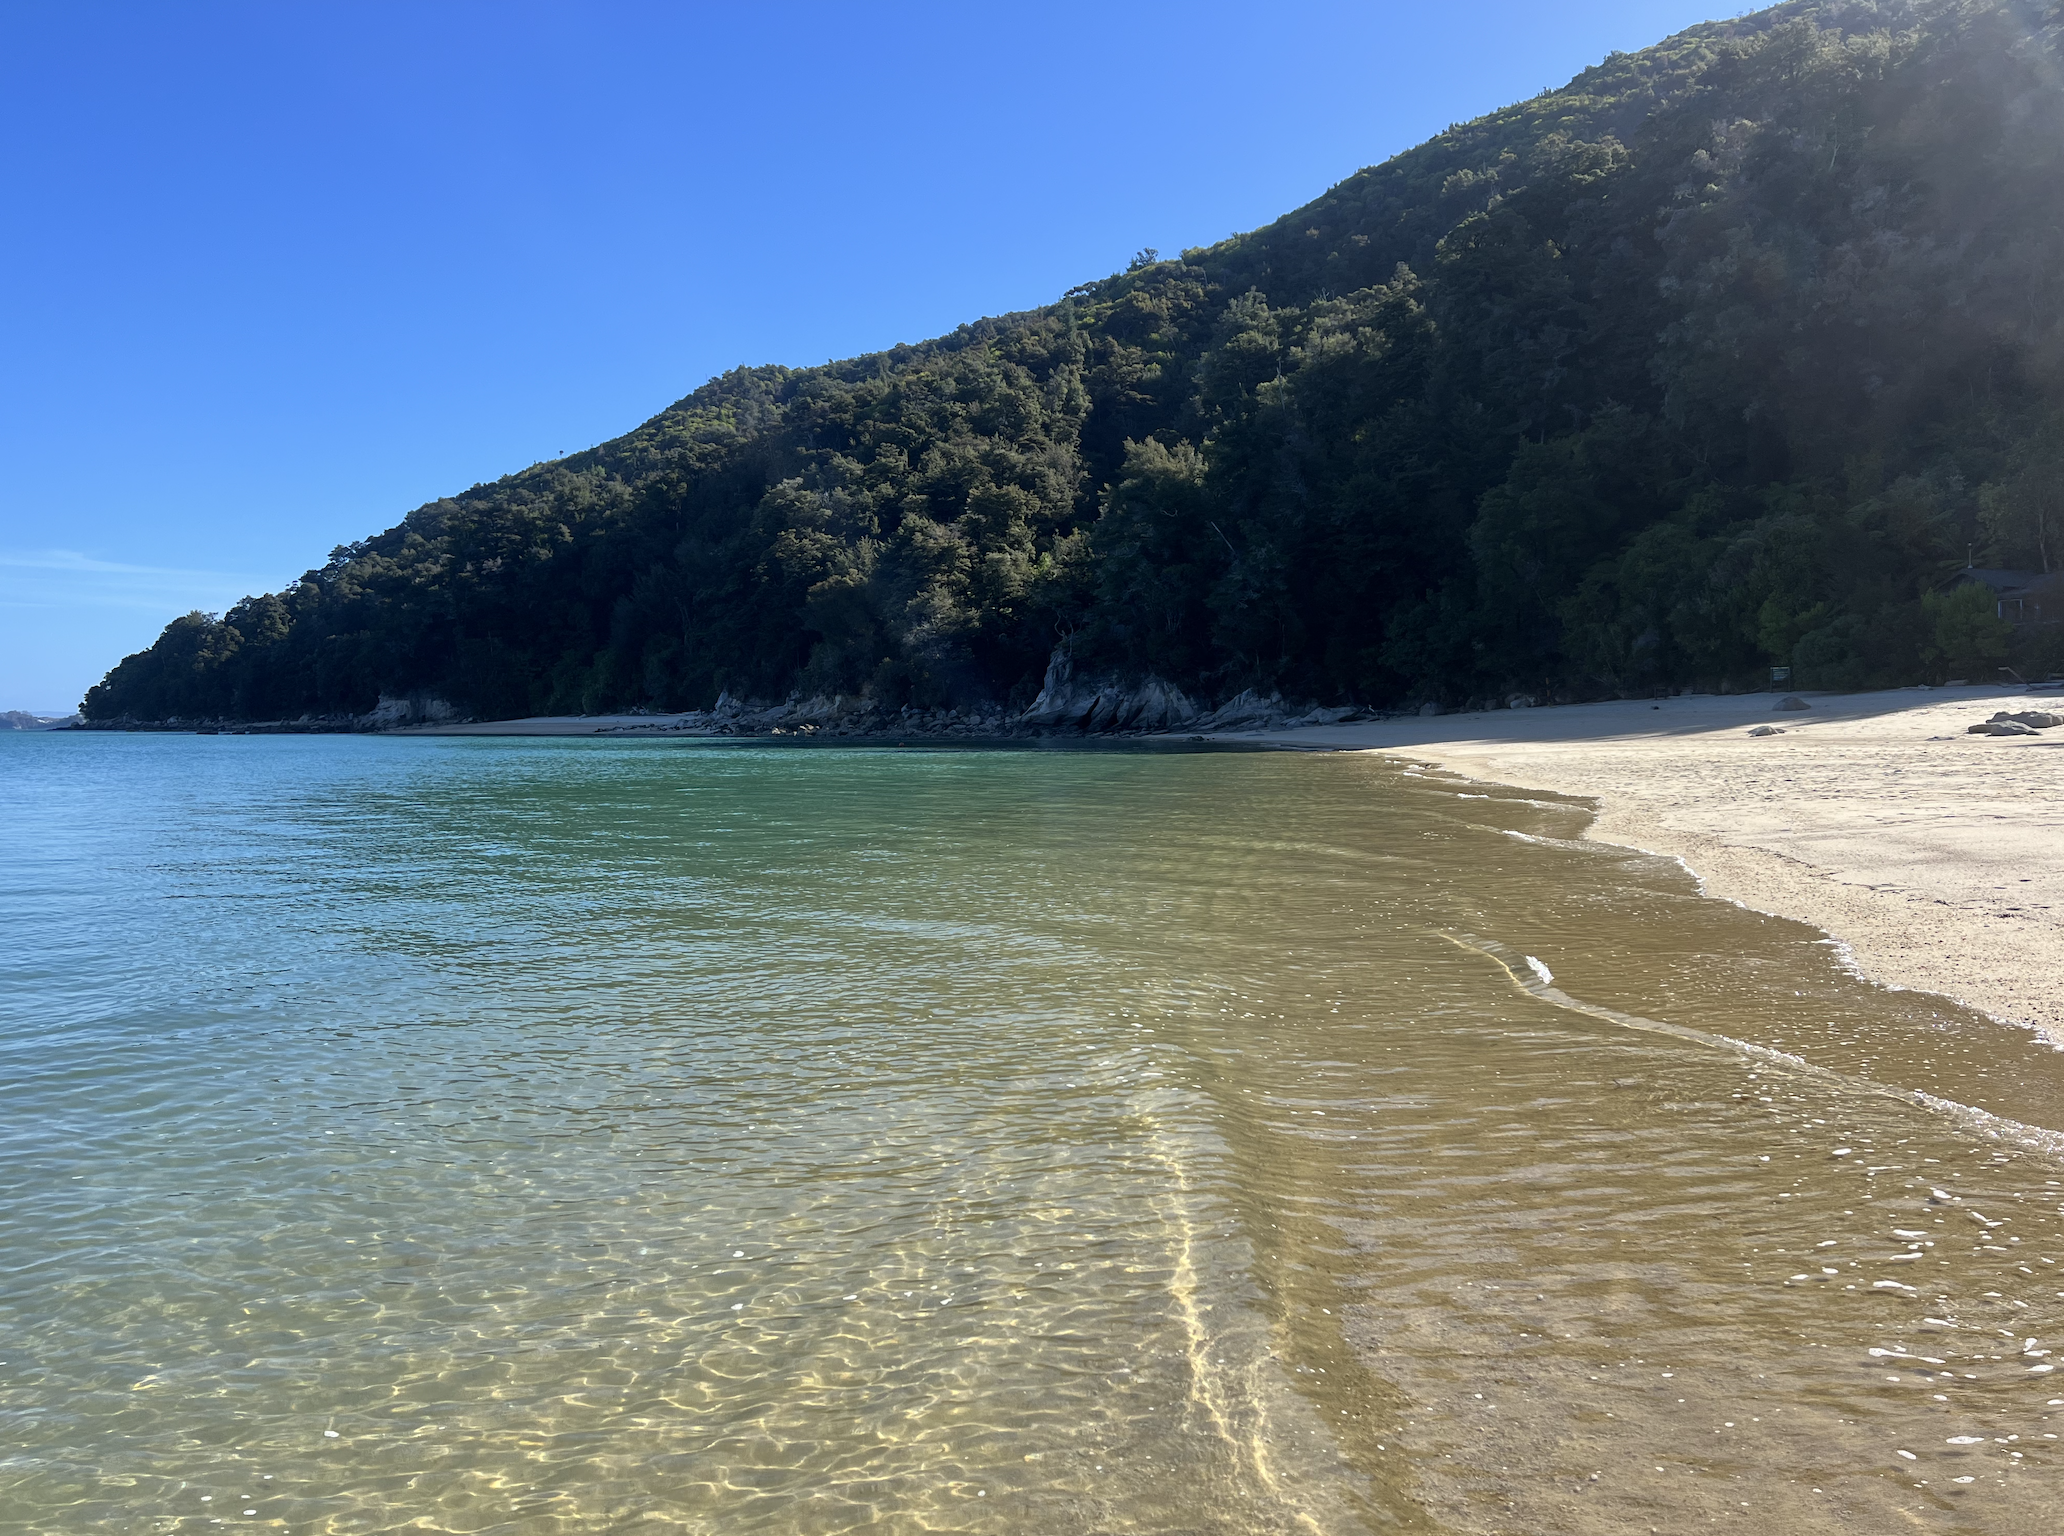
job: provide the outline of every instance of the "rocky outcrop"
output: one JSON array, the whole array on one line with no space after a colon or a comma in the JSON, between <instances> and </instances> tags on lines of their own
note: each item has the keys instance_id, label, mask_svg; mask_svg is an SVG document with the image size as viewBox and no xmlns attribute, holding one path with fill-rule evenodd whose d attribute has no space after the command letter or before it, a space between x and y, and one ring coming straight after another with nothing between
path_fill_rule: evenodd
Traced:
<instances>
[{"instance_id":1,"label":"rocky outcrop","mask_svg":"<svg viewBox=\"0 0 2064 1536\"><path fill-rule=\"evenodd\" d=\"M1021 725L1044 730L1071 730L1093 735L1124 731L1163 732L1194 724L1201 714L1196 705L1177 687L1151 675L1131 684L1110 676L1077 676L1071 656L1064 650L1053 652L1039 695L1019 719Z\"/></svg>"},{"instance_id":2,"label":"rocky outcrop","mask_svg":"<svg viewBox=\"0 0 2064 1536\"><path fill-rule=\"evenodd\" d=\"M1052 654L1040 693L1017 723L1035 730L1078 732L1085 734L1254 731L1334 723L1368 713L1353 706L1326 707L1286 701L1280 693L1248 689L1207 712L1178 687L1152 674L1132 681L1109 674L1081 674L1064 648Z\"/></svg>"},{"instance_id":3,"label":"rocky outcrop","mask_svg":"<svg viewBox=\"0 0 2064 1536\"><path fill-rule=\"evenodd\" d=\"M1114 735L1257 731L1333 723L1371 713L1351 706L1326 707L1286 701L1280 693L1247 690L1208 712L1179 687L1154 675L1129 680L1114 675L1079 673L1066 651L1053 653L1040 691L1029 708L1017 713L996 704L978 702L955 707L887 706L868 693L795 695L777 703L723 692L708 709L673 712L634 710L594 719L594 735L761 737L887 741L947 738L1001 739L1045 734ZM106 720L87 723L89 729L230 732L241 734L378 731L461 722L467 718L447 700L430 694L382 695L374 709L361 715L260 722L211 720Z\"/></svg>"},{"instance_id":4,"label":"rocky outcrop","mask_svg":"<svg viewBox=\"0 0 2064 1536\"><path fill-rule=\"evenodd\" d=\"M1198 730L1219 731L1269 728L1284 723L1289 713L1280 694L1263 695L1254 689L1248 689L1230 699L1197 722Z\"/></svg>"},{"instance_id":5,"label":"rocky outcrop","mask_svg":"<svg viewBox=\"0 0 2064 1536\"><path fill-rule=\"evenodd\" d=\"M1194 723L1193 729L1207 731L1252 731L1332 724L1361 716L1367 712L1351 706L1324 707L1286 702L1279 693L1262 694L1251 689L1240 693Z\"/></svg>"},{"instance_id":6,"label":"rocky outcrop","mask_svg":"<svg viewBox=\"0 0 2064 1536\"><path fill-rule=\"evenodd\" d=\"M374 709L359 717L356 722L364 729L378 730L404 726L447 723L461 718L460 713L450 702L433 695L413 693L403 696L381 695Z\"/></svg>"}]
</instances>

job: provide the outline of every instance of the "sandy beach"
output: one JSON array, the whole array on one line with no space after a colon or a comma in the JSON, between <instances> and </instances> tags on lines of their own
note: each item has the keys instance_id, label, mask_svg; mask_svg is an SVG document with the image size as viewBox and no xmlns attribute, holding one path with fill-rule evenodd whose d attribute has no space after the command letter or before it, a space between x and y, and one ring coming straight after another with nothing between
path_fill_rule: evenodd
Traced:
<instances>
[{"instance_id":1,"label":"sandy beach","mask_svg":"<svg viewBox=\"0 0 2064 1536\"><path fill-rule=\"evenodd\" d=\"M2034 1028L2064 1049L2064 757L2064 726L2031 736L1973 736L1965 728L2001 710L2064 710L2064 696L1989 688L1943 688L1842 695L1807 694L1807 711L1778 712L1779 695L1692 697L1416 718L1243 734L1231 739L1386 752L1475 779L1591 799L1598 812L1588 836L1681 858L1714 896L1819 927L1847 945L1860 972L1881 984L1940 993L2002 1020ZM1766 723L1784 733L1756 738L1747 732Z\"/></svg>"}]
</instances>

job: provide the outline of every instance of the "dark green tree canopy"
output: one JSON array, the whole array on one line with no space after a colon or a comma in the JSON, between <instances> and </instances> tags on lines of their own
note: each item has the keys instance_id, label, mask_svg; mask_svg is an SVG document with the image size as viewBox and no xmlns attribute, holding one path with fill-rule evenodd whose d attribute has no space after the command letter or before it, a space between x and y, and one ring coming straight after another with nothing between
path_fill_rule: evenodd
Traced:
<instances>
[{"instance_id":1,"label":"dark green tree canopy","mask_svg":"<svg viewBox=\"0 0 2064 1536\"><path fill-rule=\"evenodd\" d=\"M477 715L708 705L720 694L848 693L885 702L1023 704L1059 642L1084 666L1165 678L1208 698L1252 687L1363 705L1529 691L1574 696L1743 681L1776 663L1831 687L1905 681L2055 644L2042 626L2009 635L1948 587L1966 561L2048 572L2064 555L2064 57L2049 0L1800 0L1608 59L1561 89L1465 125L1347 180L1270 227L1167 260L1152 251L1042 310L981 321L934 341L811 369L744 368L717 378L624 438L422 507L279 592L180 620L88 694L94 720L357 715L386 694L436 694Z\"/></svg>"}]
</instances>

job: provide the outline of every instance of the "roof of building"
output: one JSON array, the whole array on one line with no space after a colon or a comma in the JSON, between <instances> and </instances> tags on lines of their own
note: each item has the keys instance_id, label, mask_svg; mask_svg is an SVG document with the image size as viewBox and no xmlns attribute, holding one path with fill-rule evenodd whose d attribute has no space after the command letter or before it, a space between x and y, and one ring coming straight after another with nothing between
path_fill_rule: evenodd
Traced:
<instances>
[{"instance_id":1,"label":"roof of building","mask_svg":"<svg viewBox=\"0 0 2064 1536\"><path fill-rule=\"evenodd\" d=\"M1974 582L1984 585L2002 596L2018 595L2047 579L2044 572L1968 567L1957 572L1951 583Z\"/></svg>"}]
</instances>

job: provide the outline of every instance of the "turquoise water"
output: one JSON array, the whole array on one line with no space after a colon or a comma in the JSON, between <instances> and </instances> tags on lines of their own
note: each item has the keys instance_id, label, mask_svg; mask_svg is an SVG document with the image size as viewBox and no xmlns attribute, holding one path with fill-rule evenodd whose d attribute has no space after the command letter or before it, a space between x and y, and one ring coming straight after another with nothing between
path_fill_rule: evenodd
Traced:
<instances>
[{"instance_id":1,"label":"turquoise water","mask_svg":"<svg viewBox=\"0 0 2064 1536\"><path fill-rule=\"evenodd\" d=\"M0 738L0 997L0 1531L583 1532L1621 1530L1755 1510L1775 1529L1855 1529L1871 1518L2000 1531L2041 1529L2057 1415L2036 1338L2060 1324L2063 1071L2024 1037L1930 1000L1862 986L1813 933L1701 900L1674 865L1573 843L1581 811L1353 758L1270 754L790 749L669 742L71 735Z\"/></svg>"}]
</instances>

